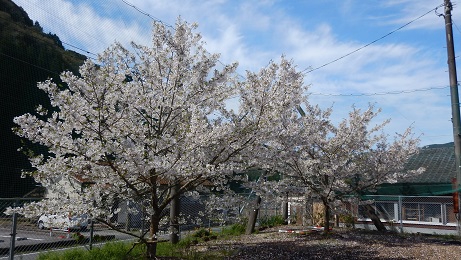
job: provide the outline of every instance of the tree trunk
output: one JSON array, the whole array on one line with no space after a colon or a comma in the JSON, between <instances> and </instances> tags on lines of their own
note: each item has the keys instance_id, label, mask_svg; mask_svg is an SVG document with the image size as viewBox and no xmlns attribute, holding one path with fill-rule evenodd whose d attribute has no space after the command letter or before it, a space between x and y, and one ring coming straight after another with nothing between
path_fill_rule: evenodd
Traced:
<instances>
[{"instance_id":1,"label":"tree trunk","mask_svg":"<svg viewBox=\"0 0 461 260\"><path fill-rule=\"evenodd\" d=\"M286 193L286 196L283 202L282 209L282 217L284 221L284 224L288 224L288 193Z\"/></svg>"},{"instance_id":2,"label":"tree trunk","mask_svg":"<svg viewBox=\"0 0 461 260\"><path fill-rule=\"evenodd\" d=\"M381 221L379 217L375 212L375 209L369 204L365 205L364 204L367 216L370 218L377 229L379 231L385 231L387 230L383 223Z\"/></svg>"},{"instance_id":3,"label":"tree trunk","mask_svg":"<svg viewBox=\"0 0 461 260\"><path fill-rule=\"evenodd\" d=\"M150 221L149 232L150 237L147 239L146 248L146 259L156 259L157 239L157 234L159 230L159 223L161 218L161 214L162 210L160 210L158 206L157 187L157 175L155 174L155 170L151 170L150 182L151 184L151 199L150 206L154 210L150 217Z\"/></svg>"},{"instance_id":4,"label":"tree trunk","mask_svg":"<svg viewBox=\"0 0 461 260\"><path fill-rule=\"evenodd\" d=\"M254 232L256 221L258 215L261 202L261 197L257 195L254 206L251 212L250 213L246 229L245 234L250 234Z\"/></svg>"},{"instance_id":5,"label":"tree trunk","mask_svg":"<svg viewBox=\"0 0 461 260\"><path fill-rule=\"evenodd\" d=\"M179 225L180 203L180 198L178 194L179 184L180 183L176 183L171 189L171 196L175 196L171 202L170 213L170 242L173 244L177 244L179 241Z\"/></svg>"},{"instance_id":6,"label":"tree trunk","mask_svg":"<svg viewBox=\"0 0 461 260\"><path fill-rule=\"evenodd\" d=\"M330 209L329 204L327 199L322 199L322 200L324 207L324 232L325 234L329 233L330 229Z\"/></svg>"},{"instance_id":7,"label":"tree trunk","mask_svg":"<svg viewBox=\"0 0 461 260\"><path fill-rule=\"evenodd\" d=\"M146 258L149 259L156 259L157 236L160 218L156 214L152 214L154 215L151 215L150 228L150 237L147 242L146 249L146 254L147 252Z\"/></svg>"}]
</instances>

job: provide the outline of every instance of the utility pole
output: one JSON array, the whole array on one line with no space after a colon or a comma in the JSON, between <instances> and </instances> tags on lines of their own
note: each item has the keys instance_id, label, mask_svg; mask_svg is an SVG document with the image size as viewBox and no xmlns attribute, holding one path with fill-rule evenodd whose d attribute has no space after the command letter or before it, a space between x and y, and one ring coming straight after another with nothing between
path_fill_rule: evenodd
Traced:
<instances>
[{"instance_id":1,"label":"utility pole","mask_svg":"<svg viewBox=\"0 0 461 260\"><path fill-rule=\"evenodd\" d=\"M461 235L460 208L460 199L461 177L461 165L460 161L461 157L461 133L460 112L458 88L456 65L454 50L453 35L451 13L453 7L450 0L444 0L444 12L446 36L448 60L450 89L452 112L452 117L453 131L455 155L457 183L456 182L456 187L458 203L458 210L454 209L456 213L457 223L457 227L458 235Z\"/></svg>"}]
</instances>

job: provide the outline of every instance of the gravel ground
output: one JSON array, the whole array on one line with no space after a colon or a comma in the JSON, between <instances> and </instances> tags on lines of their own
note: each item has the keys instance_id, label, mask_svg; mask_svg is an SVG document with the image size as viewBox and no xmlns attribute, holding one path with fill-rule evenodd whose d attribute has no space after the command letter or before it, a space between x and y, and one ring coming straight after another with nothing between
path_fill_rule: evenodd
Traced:
<instances>
[{"instance_id":1,"label":"gravel ground","mask_svg":"<svg viewBox=\"0 0 461 260\"><path fill-rule=\"evenodd\" d=\"M212 251L225 249L234 253L225 259L347 259L427 259L448 260L461 259L461 241L445 236L412 235L408 234L402 235L391 233L380 233L372 231L346 230L335 230L327 236L318 232L294 233L280 233L278 227L262 231L257 234L239 236L231 240L216 240L197 245L196 250ZM291 230L300 229L300 227L289 227L283 226L283 230Z\"/></svg>"}]
</instances>

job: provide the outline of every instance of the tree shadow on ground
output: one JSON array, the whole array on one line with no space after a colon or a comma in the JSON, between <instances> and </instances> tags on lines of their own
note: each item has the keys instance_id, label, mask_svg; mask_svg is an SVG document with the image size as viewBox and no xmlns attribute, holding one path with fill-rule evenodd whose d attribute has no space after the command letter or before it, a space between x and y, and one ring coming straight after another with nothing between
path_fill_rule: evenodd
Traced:
<instances>
[{"instance_id":1,"label":"tree shadow on ground","mask_svg":"<svg viewBox=\"0 0 461 260\"><path fill-rule=\"evenodd\" d=\"M224 259L346 259L379 259L383 260L400 259L414 259L414 256L402 256L397 254L397 250L404 250L430 243L436 243L442 245L451 245L461 242L447 239L420 235L402 235L390 232L383 233L372 231L364 231L354 230L348 231L332 232L326 235L322 233L314 232L310 232L303 234L285 234L285 238L291 236L287 241L283 241L283 235L280 236L280 241L271 240L266 242L256 241L252 242L251 239L229 244L228 248L233 250L232 255ZM280 235L273 231L271 234L265 234L269 237L276 237ZM221 247L227 242L223 241ZM386 253L382 253L385 248Z\"/></svg>"},{"instance_id":2,"label":"tree shadow on ground","mask_svg":"<svg viewBox=\"0 0 461 260\"><path fill-rule=\"evenodd\" d=\"M409 258L379 257L378 251L358 245L354 246L346 246L330 244L310 244L308 243L301 245L290 242L264 242L262 243L245 245L236 250L234 254L227 259L326 259L342 259L346 260L353 259L371 259L392 260L407 259Z\"/></svg>"}]
</instances>

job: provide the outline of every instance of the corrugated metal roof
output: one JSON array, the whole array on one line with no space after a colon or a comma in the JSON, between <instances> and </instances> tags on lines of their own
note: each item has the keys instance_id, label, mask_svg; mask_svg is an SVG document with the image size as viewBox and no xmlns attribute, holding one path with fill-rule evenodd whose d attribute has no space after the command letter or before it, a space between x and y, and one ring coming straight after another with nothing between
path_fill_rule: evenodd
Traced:
<instances>
[{"instance_id":1,"label":"corrugated metal roof","mask_svg":"<svg viewBox=\"0 0 461 260\"><path fill-rule=\"evenodd\" d=\"M409 178L400 182L409 183L451 183L452 178L456 177L456 170L454 148L453 142L441 145L431 145L422 148L418 154L410 158L406 166L406 169L418 169L419 167L423 167L427 170L420 175Z\"/></svg>"}]
</instances>

